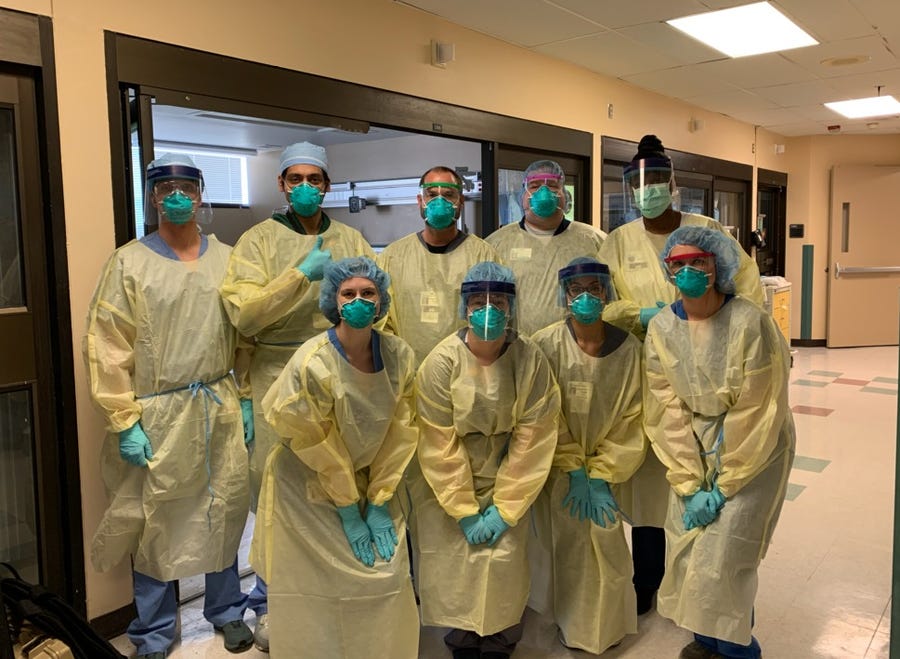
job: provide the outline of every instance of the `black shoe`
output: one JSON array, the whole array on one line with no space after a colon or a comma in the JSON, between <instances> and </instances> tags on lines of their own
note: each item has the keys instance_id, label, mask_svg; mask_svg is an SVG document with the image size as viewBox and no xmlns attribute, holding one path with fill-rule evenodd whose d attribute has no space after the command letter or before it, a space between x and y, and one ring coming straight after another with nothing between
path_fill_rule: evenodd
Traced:
<instances>
[{"instance_id":1,"label":"black shoe","mask_svg":"<svg viewBox=\"0 0 900 659\"><path fill-rule=\"evenodd\" d=\"M214 630L224 633L224 646L227 651L234 653L240 653L250 649L253 644L253 633L245 623L241 620L235 620L220 626L214 626Z\"/></svg>"},{"instance_id":2,"label":"black shoe","mask_svg":"<svg viewBox=\"0 0 900 659\"><path fill-rule=\"evenodd\" d=\"M481 659L482 656L478 648L460 648L452 651L453 659Z\"/></svg>"},{"instance_id":3,"label":"black shoe","mask_svg":"<svg viewBox=\"0 0 900 659\"><path fill-rule=\"evenodd\" d=\"M488 652L484 652L480 654L481 659L509 659L511 655L508 653L496 651L492 651Z\"/></svg>"},{"instance_id":4,"label":"black shoe","mask_svg":"<svg viewBox=\"0 0 900 659\"><path fill-rule=\"evenodd\" d=\"M636 610L638 616L648 613L653 607L653 600L656 590L649 590L641 588L635 588L636 596Z\"/></svg>"}]
</instances>

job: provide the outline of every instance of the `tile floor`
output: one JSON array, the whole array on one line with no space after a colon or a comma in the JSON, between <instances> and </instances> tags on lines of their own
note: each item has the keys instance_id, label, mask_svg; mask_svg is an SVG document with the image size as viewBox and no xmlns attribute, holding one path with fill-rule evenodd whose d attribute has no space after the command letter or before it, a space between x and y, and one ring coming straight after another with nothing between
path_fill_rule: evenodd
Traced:
<instances>
[{"instance_id":1,"label":"tile floor","mask_svg":"<svg viewBox=\"0 0 900 659\"><path fill-rule=\"evenodd\" d=\"M791 401L797 428L797 455L788 496L772 545L761 567L755 631L766 659L887 659L889 643L897 398L898 351L896 347L843 349L797 348L791 375ZM639 619L639 632L602 656L612 658L645 659L677 657L680 648L690 640L690 634L652 612ZM182 639L170 655L172 659L231 657L201 615L199 600L182 608ZM520 659L558 659L590 656L560 646L552 621L527 611L525 636L514 656ZM442 630L425 628L421 638L420 657L430 659L449 657L441 641ZM133 654L133 647L124 636L113 641L122 652ZM254 649L240 655L247 659L266 656ZM252 585L245 579L245 592ZM252 612L246 616L252 627Z\"/></svg>"}]
</instances>

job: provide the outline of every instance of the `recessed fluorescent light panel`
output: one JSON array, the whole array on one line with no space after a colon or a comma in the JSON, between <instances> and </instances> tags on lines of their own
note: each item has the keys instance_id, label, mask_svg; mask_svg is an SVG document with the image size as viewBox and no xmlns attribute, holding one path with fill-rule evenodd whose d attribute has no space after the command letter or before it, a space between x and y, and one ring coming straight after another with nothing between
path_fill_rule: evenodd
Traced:
<instances>
[{"instance_id":1,"label":"recessed fluorescent light panel","mask_svg":"<svg viewBox=\"0 0 900 659\"><path fill-rule=\"evenodd\" d=\"M797 48L819 43L766 1L747 5L670 20L668 24L709 46L733 58Z\"/></svg>"},{"instance_id":2,"label":"recessed fluorescent light panel","mask_svg":"<svg viewBox=\"0 0 900 659\"><path fill-rule=\"evenodd\" d=\"M844 101L824 103L826 107L848 118L852 119L900 114L900 102L890 95Z\"/></svg>"}]
</instances>

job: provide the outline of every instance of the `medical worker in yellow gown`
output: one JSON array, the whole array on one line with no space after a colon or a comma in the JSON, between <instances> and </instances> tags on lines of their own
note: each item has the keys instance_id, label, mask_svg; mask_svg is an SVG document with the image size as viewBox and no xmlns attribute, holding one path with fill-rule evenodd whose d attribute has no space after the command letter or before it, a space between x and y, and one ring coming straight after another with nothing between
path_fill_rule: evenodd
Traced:
<instances>
[{"instance_id":1,"label":"medical worker in yellow gown","mask_svg":"<svg viewBox=\"0 0 900 659\"><path fill-rule=\"evenodd\" d=\"M354 256L374 256L373 250L357 230L331 219L321 208L323 197L330 189L327 155L323 147L305 141L287 146L282 152L277 182L289 205L247 230L235 245L221 289L222 298L232 322L242 335L252 339L254 346L250 366L256 438L250 461L251 509L255 511L263 471L268 452L280 440L262 415L261 400L297 348L304 342L329 328L331 324L319 310L318 298L323 266L332 259ZM258 647L265 649L268 643L266 593L266 583L258 578L247 605L257 614L255 640Z\"/></svg>"},{"instance_id":2,"label":"medical worker in yellow gown","mask_svg":"<svg viewBox=\"0 0 900 659\"><path fill-rule=\"evenodd\" d=\"M490 261L474 265L464 277L460 313L469 324L441 341L422 363L416 378L418 418L422 432L418 452L421 469L429 486L423 499L416 502L420 562L417 578L423 624L452 628L444 639L455 659L497 659L510 656L522 634L521 622L529 592L527 541L530 532L528 514L549 473L557 439L559 392L546 358L531 340L519 336L508 326L515 313L517 292L512 271Z\"/></svg>"},{"instance_id":3,"label":"medical worker in yellow gown","mask_svg":"<svg viewBox=\"0 0 900 659\"><path fill-rule=\"evenodd\" d=\"M549 611L560 630L560 640L566 646L598 654L622 641L626 634L638 631L632 582L632 562L615 496L621 484L629 480L644 459L645 446L641 424L642 345L632 334L603 322L601 315L604 304L616 299L607 267L594 259L580 256L559 271L559 305L567 310L568 317L534 334L533 339L548 358L560 388L562 403L559 438L551 474L536 506L537 545L550 551L532 552L551 564L534 561L533 587L542 582L541 573L549 571Z\"/></svg>"},{"instance_id":4,"label":"medical worker in yellow gown","mask_svg":"<svg viewBox=\"0 0 900 659\"><path fill-rule=\"evenodd\" d=\"M565 187L565 173L557 161L539 160L530 164L525 171L518 201L525 214L521 221L501 227L486 238L487 243L495 249L503 263L513 271L518 287L524 293L519 300L518 329L521 333L529 335L563 318L566 313L556 305L556 273L574 258L580 256L596 257L605 236L587 224L566 219L565 214L568 209L568 199Z\"/></svg>"},{"instance_id":5,"label":"medical worker in yellow gown","mask_svg":"<svg viewBox=\"0 0 900 659\"><path fill-rule=\"evenodd\" d=\"M794 455L795 431L788 402L789 350L772 317L751 301L735 295L739 259L736 244L715 229L682 226L670 235L662 252L666 270L683 295L682 299L664 308L649 324L645 347L647 381L644 389L645 428L654 450L666 468L670 491L666 524L668 551L666 572L658 596L658 613L694 632L695 640L681 651L681 659L739 658L759 659L761 646L751 635L758 569L778 520Z\"/></svg>"},{"instance_id":6,"label":"medical worker in yellow gown","mask_svg":"<svg viewBox=\"0 0 900 659\"><path fill-rule=\"evenodd\" d=\"M717 221L705 216L675 210L672 203L677 191L672 162L656 135L645 135L640 142L637 153L624 171L624 192L643 216L610 231L596 258L609 266L618 298L604 309L603 320L631 332L643 340L649 320L664 306L673 303L681 295L658 266L658 257L670 233L680 226L703 226L717 230L738 245ZM653 597L663 576L666 550L663 529L667 487L664 468L649 450L646 460L635 476L622 490L620 504L634 522L632 541L638 614L651 610ZM762 306L764 296L756 263L740 248L740 261L734 279L737 292L746 299Z\"/></svg>"},{"instance_id":7,"label":"medical worker in yellow gown","mask_svg":"<svg viewBox=\"0 0 900 659\"><path fill-rule=\"evenodd\" d=\"M403 339L373 330L372 323L389 311L388 276L366 257L342 259L325 266L319 299L321 311L335 326L308 340L295 354L262 400L266 418L282 439L273 449L266 464L251 552L251 564L268 584L270 651L275 658L320 657L331 659L369 657L415 658L418 652L419 622L409 571L404 522L395 492L406 466L415 453L418 431L414 421L414 355Z\"/></svg>"},{"instance_id":8,"label":"medical worker in yellow gown","mask_svg":"<svg viewBox=\"0 0 900 659\"><path fill-rule=\"evenodd\" d=\"M137 616L127 630L140 658L163 659L175 639L178 613L174 581L206 572L204 616L225 634L225 647L234 652L249 649L253 637L242 619L247 600L240 590L236 556L246 519L248 504L246 441L254 439L249 405L242 405L233 375L238 339L217 293L232 249L199 231L197 221L209 216L209 205L203 202L203 175L188 156L168 154L150 163L147 169L145 222L152 225L159 216L159 230L118 248L105 265L89 308L84 354L93 399L106 417L108 433L101 453L101 472L111 500L92 541L92 563L103 572L131 556L134 570L134 598Z\"/></svg>"}]
</instances>

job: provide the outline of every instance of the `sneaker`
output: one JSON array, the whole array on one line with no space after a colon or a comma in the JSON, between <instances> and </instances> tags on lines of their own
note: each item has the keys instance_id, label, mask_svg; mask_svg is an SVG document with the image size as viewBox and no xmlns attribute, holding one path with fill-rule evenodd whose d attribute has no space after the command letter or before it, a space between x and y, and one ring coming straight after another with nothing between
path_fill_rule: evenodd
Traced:
<instances>
[{"instance_id":1,"label":"sneaker","mask_svg":"<svg viewBox=\"0 0 900 659\"><path fill-rule=\"evenodd\" d=\"M695 640L683 648L680 653L679 659L725 659L723 656L708 648Z\"/></svg>"},{"instance_id":2,"label":"sneaker","mask_svg":"<svg viewBox=\"0 0 900 659\"><path fill-rule=\"evenodd\" d=\"M253 634L243 620L233 620L221 626L214 626L214 630L223 632L224 636L224 646L227 651L234 653L239 653L248 650L253 644Z\"/></svg>"},{"instance_id":3,"label":"sneaker","mask_svg":"<svg viewBox=\"0 0 900 659\"><path fill-rule=\"evenodd\" d=\"M263 652L269 653L269 635L268 614L266 613L259 616L257 619L253 637L254 644L256 648Z\"/></svg>"}]
</instances>

